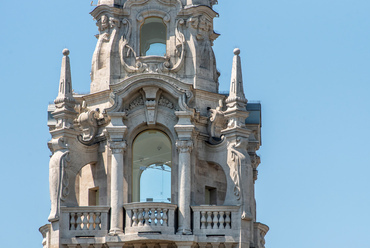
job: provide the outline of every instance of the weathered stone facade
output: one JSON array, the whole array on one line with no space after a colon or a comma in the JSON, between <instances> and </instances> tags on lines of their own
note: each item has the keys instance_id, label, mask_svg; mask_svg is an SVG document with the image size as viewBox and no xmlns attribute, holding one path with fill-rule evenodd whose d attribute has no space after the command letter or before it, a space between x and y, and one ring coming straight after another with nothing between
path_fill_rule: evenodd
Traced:
<instances>
[{"instance_id":1,"label":"weathered stone facade","mask_svg":"<svg viewBox=\"0 0 370 248\"><path fill-rule=\"evenodd\" d=\"M49 169L51 211L48 219L50 223L40 228L44 248L107 247L176 247L180 248L201 247L246 247L263 248L268 227L256 221L256 207L254 193L254 184L260 159L256 153L261 143L260 131L261 125L259 104L248 104L244 94L239 49L235 49L229 95L218 94L218 73L212 46L218 35L213 30L213 18L218 15L212 8L217 0L100 0L97 7L91 12L98 25L97 43L92 62L90 94L80 95L73 93L68 49L64 50L58 96L49 108L50 116L48 124L52 138L48 144L52 153ZM162 54L152 47L162 47Z\"/></svg>"}]
</instances>

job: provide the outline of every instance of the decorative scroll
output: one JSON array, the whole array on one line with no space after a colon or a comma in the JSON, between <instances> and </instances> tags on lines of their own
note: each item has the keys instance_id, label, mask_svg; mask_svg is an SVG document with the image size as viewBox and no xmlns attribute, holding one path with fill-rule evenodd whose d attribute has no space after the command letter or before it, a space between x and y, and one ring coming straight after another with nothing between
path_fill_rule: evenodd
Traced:
<instances>
[{"instance_id":1,"label":"decorative scroll","mask_svg":"<svg viewBox=\"0 0 370 248\"><path fill-rule=\"evenodd\" d=\"M131 28L131 24L128 19L123 19L122 22L126 27L126 31L121 42L120 49L120 55L121 63L124 68L127 72L141 72L145 71L147 66L141 63L142 62L137 62L135 66L132 66L127 64L125 59L133 59L136 61L137 56L133 48L129 45L131 34L132 26Z\"/></svg>"},{"instance_id":2,"label":"decorative scroll","mask_svg":"<svg viewBox=\"0 0 370 248\"><path fill-rule=\"evenodd\" d=\"M183 19L179 19L176 23L176 28L175 32L176 38L176 45L175 54L178 58L177 62L172 68L171 64L170 59L168 56L166 62L164 62L163 67L163 71L170 72L178 72L182 67L184 63L185 59L185 38L182 32L181 33L179 27L183 25L185 23Z\"/></svg>"}]
</instances>

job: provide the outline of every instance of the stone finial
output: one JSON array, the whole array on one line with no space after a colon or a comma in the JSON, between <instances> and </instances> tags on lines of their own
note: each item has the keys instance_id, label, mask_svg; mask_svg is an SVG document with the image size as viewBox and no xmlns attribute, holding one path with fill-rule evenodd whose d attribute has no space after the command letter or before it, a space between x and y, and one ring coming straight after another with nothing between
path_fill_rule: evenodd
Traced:
<instances>
[{"instance_id":1,"label":"stone finial","mask_svg":"<svg viewBox=\"0 0 370 248\"><path fill-rule=\"evenodd\" d=\"M54 101L56 110L52 114L57 122L56 126L56 130L65 129L73 129L74 120L77 116L77 112L75 111L76 101L73 96L72 92L71 69L70 71L69 50L65 48L62 53L64 54L62 61L60 79L59 83L58 96Z\"/></svg>"},{"instance_id":2,"label":"stone finial","mask_svg":"<svg viewBox=\"0 0 370 248\"><path fill-rule=\"evenodd\" d=\"M70 61L68 56L70 52L69 51L68 49L64 49L62 53L63 53L64 56L62 60L61 71L59 85L58 95L54 102L56 105L57 110L59 108L63 108L63 107L72 111L74 111L73 109L76 102L73 96L72 91L72 83L71 76Z\"/></svg>"},{"instance_id":3,"label":"stone finial","mask_svg":"<svg viewBox=\"0 0 370 248\"><path fill-rule=\"evenodd\" d=\"M226 99L227 107L230 109L241 109L245 110L247 102L247 100L245 97L243 87L242 71L241 67L240 50L239 48L235 48L234 51L234 55L232 69L230 88L230 92L228 98Z\"/></svg>"}]
</instances>

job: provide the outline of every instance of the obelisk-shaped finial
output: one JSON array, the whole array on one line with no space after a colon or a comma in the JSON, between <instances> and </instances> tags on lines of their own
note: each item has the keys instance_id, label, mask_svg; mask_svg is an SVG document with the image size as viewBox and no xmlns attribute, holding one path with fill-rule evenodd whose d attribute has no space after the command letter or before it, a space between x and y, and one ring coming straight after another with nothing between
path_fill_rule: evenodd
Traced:
<instances>
[{"instance_id":1,"label":"obelisk-shaped finial","mask_svg":"<svg viewBox=\"0 0 370 248\"><path fill-rule=\"evenodd\" d=\"M69 50L64 48L63 53L64 57L63 57L62 61L60 78L58 95L54 102L57 106L55 107L60 108L64 106L65 105L69 105L64 107L71 107L73 108L75 106L69 106L70 104L67 103L73 103L73 105L75 104L75 99L73 98L72 91L72 83L71 76L70 61L68 56L69 54Z\"/></svg>"},{"instance_id":2,"label":"obelisk-shaped finial","mask_svg":"<svg viewBox=\"0 0 370 248\"><path fill-rule=\"evenodd\" d=\"M228 109L240 109L245 110L246 108L247 100L245 97L243 87L242 71L241 66L241 60L239 54L240 54L240 50L241 49L238 48L234 49L234 55L232 69L230 88L229 96L226 100L227 105Z\"/></svg>"},{"instance_id":3,"label":"obelisk-shaped finial","mask_svg":"<svg viewBox=\"0 0 370 248\"><path fill-rule=\"evenodd\" d=\"M72 91L71 68L70 70L69 50L64 48L63 53L64 56L62 60L61 72L59 84L58 96L54 101L56 109L52 114L57 121L56 128L72 128L73 124L73 120L77 113L74 108L76 105L76 101L73 96Z\"/></svg>"},{"instance_id":4,"label":"obelisk-shaped finial","mask_svg":"<svg viewBox=\"0 0 370 248\"><path fill-rule=\"evenodd\" d=\"M242 75L241 65L241 61L239 55L241 50L237 48L233 50L235 55L233 59L232 71L230 87L230 92L228 97L226 100L227 110L224 112L225 116L228 120L228 125L227 129L241 128L245 128L245 119L249 116L249 112L246 110L247 100L244 95Z\"/></svg>"}]
</instances>

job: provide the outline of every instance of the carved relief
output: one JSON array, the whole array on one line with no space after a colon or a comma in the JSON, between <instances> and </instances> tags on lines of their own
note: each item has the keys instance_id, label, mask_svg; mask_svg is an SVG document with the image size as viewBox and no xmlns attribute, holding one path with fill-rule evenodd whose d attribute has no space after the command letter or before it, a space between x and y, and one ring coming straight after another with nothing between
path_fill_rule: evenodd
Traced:
<instances>
[{"instance_id":1,"label":"carved relief","mask_svg":"<svg viewBox=\"0 0 370 248\"><path fill-rule=\"evenodd\" d=\"M203 15L198 15L200 16L191 17L188 21L194 29L199 30L205 31L207 32L211 30L212 30L212 23Z\"/></svg>"},{"instance_id":2,"label":"carved relief","mask_svg":"<svg viewBox=\"0 0 370 248\"><path fill-rule=\"evenodd\" d=\"M109 17L107 15L103 15L99 21L97 23L98 29L100 33L101 33L109 28Z\"/></svg>"},{"instance_id":3,"label":"carved relief","mask_svg":"<svg viewBox=\"0 0 370 248\"><path fill-rule=\"evenodd\" d=\"M245 174L248 170L250 166L249 162L249 156L247 150L248 143L248 139L243 137L238 137L235 144L230 144L228 150L229 148L229 157L228 162L230 167L230 171L234 185L234 194L237 199L241 202L242 213L241 218L245 220L251 220L252 218L251 209L245 204L248 200L247 196L248 192L247 191L253 189L248 189L247 183L248 180L245 180Z\"/></svg>"},{"instance_id":4,"label":"carved relief","mask_svg":"<svg viewBox=\"0 0 370 248\"><path fill-rule=\"evenodd\" d=\"M256 181L258 176L258 172L257 168L260 163L260 158L257 154L253 153L254 154L250 154L252 169L253 167L253 180Z\"/></svg>"},{"instance_id":5,"label":"carved relief","mask_svg":"<svg viewBox=\"0 0 370 248\"><path fill-rule=\"evenodd\" d=\"M177 140L176 142L176 146L180 153L190 153L192 151L193 147L193 142L190 140Z\"/></svg>"},{"instance_id":6,"label":"carved relief","mask_svg":"<svg viewBox=\"0 0 370 248\"><path fill-rule=\"evenodd\" d=\"M211 138L221 138L221 131L226 128L227 121L222 110L223 105L222 100L219 100L219 106L214 109L209 109L209 115L210 113L208 127L208 132L210 136L210 140L209 140L211 144L215 141Z\"/></svg>"},{"instance_id":7,"label":"carved relief","mask_svg":"<svg viewBox=\"0 0 370 248\"><path fill-rule=\"evenodd\" d=\"M109 141L108 143L109 147L111 150L112 154L116 154L121 153L126 149L127 145L126 141Z\"/></svg>"},{"instance_id":8,"label":"carved relief","mask_svg":"<svg viewBox=\"0 0 370 248\"><path fill-rule=\"evenodd\" d=\"M95 137L98 131L98 129L99 109L95 110L90 110L86 108L86 105L85 100L82 105L82 112L77 119L77 122L81 131L82 131L82 134L78 136L78 140L82 143L87 145L91 143Z\"/></svg>"},{"instance_id":9,"label":"carved relief","mask_svg":"<svg viewBox=\"0 0 370 248\"><path fill-rule=\"evenodd\" d=\"M130 42L131 30L132 30L131 23L126 19L122 19L122 24L126 26L125 30L126 30L120 42L120 55L121 63L124 68L127 72L142 72L146 70L147 66L136 60L137 56L136 53L129 43ZM132 62L133 60L135 64L136 65L129 65L128 63ZM131 62L126 62L126 61L130 61Z\"/></svg>"},{"instance_id":10,"label":"carved relief","mask_svg":"<svg viewBox=\"0 0 370 248\"><path fill-rule=\"evenodd\" d=\"M139 106L143 106L144 105L144 101L142 97L141 96L135 99L130 103L128 109L126 110L130 111Z\"/></svg>"},{"instance_id":11,"label":"carved relief","mask_svg":"<svg viewBox=\"0 0 370 248\"><path fill-rule=\"evenodd\" d=\"M49 170L49 181L50 191L51 207L51 211L48 220L53 221L58 220L60 215L60 200L64 201L69 193L69 177L67 171L68 164L70 163L69 151L65 148L68 146L64 144L64 140L60 139L56 139L51 141L54 149L54 153L50 159Z\"/></svg>"},{"instance_id":12,"label":"carved relief","mask_svg":"<svg viewBox=\"0 0 370 248\"><path fill-rule=\"evenodd\" d=\"M185 23L183 19L179 19L176 23L176 31L175 29L176 41L175 56L177 57L177 61L173 67L169 56L166 56L166 62L163 63L163 71L176 72L178 72L182 67L184 63L185 59L185 38L183 34L180 30L180 26L184 25L184 23Z\"/></svg>"},{"instance_id":13,"label":"carved relief","mask_svg":"<svg viewBox=\"0 0 370 248\"><path fill-rule=\"evenodd\" d=\"M170 109L174 109L174 104L166 98L162 96L161 96L158 102L158 105L161 106L166 107Z\"/></svg>"}]
</instances>

